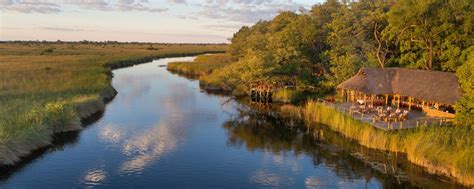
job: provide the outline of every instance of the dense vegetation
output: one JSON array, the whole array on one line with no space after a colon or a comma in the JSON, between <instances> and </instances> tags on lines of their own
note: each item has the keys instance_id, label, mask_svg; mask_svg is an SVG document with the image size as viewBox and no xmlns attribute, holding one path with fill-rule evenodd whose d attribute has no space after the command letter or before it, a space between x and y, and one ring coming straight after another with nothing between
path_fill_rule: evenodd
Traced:
<instances>
[{"instance_id":1,"label":"dense vegetation","mask_svg":"<svg viewBox=\"0 0 474 189\"><path fill-rule=\"evenodd\" d=\"M206 83L224 83L233 88L244 88L250 86L249 81L264 80L270 82L280 81L295 83L299 92L322 92L333 90L339 83L354 75L360 67L402 67L457 72L465 94L464 99L457 105L459 121L471 125L474 112L472 93L472 68L473 47L474 5L473 0L441 0L419 1L413 0L381 1L365 0L349 2L345 1L328 0L326 3L314 5L310 10L299 13L282 12L272 20L259 22L252 26L243 26L231 39L230 53L237 61L202 79Z\"/></svg>"},{"instance_id":2,"label":"dense vegetation","mask_svg":"<svg viewBox=\"0 0 474 189\"><path fill-rule=\"evenodd\" d=\"M154 58L198 54L227 50L227 46L223 45L159 44L147 44L99 43L83 42L79 43L15 42L0 43L0 164L11 164L17 161L19 157L28 153L35 148L50 144L52 133L68 130L73 130L81 127L79 118L83 118L103 108L103 99L112 97L115 93L110 84L110 69L148 61Z\"/></svg>"}]
</instances>

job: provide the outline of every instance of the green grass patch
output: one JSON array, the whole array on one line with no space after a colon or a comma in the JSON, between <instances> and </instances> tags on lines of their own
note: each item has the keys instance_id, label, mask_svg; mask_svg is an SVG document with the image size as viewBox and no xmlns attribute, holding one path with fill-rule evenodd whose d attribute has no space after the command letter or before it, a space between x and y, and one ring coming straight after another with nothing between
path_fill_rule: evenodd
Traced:
<instances>
[{"instance_id":1,"label":"green grass patch","mask_svg":"<svg viewBox=\"0 0 474 189\"><path fill-rule=\"evenodd\" d=\"M213 70L223 67L233 62L233 60L229 54L212 54L208 55L201 55L197 56L195 60L191 62L173 62L168 64L167 69L174 72L187 75L202 76L206 75L211 74Z\"/></svg>"}]
</instances>

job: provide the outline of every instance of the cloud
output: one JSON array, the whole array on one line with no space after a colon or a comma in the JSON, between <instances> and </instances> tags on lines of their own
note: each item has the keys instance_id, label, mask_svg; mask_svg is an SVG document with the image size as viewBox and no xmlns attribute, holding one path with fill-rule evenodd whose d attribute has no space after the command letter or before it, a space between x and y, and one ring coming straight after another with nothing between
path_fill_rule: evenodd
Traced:
<instances>
[{"instance_id":1,"label":"cloud","mask_svg":"<svg viewBox=\"0 0 474 189\"><path fill-rule=\"evenodd\" d=\"M93 30L83 29L77 28L73 28L57 27L37 27L35 28L45 30L58 31L69 32L86 31L95 31Z\"/></svg>"},{"instance_id":2,"label":"cloud","mask_svg":"<svg viewBox=\"0 0 474 189\"><path fill-rule=\"evenodd\" d=\"M13 11L25 13L34 13L32 12L48 14L49 13L57 13L62 11L60 5L55 3L51 3L50 1L40 0L1 0L0 3L0 10Z\"/></svg>"},{"instance_id":3,"label":"cloud","mask_svg":"<svg viewBox=\"0 0 474 189\"><path fill-rule=\"evenodd\" d=\"M213 3L217 4L224 5L231 3L240 4L257 4L270 3L274 3L278 1L272 0L206 0L206 1L208 4Z\"/></svg>"},{"instance_id":4,"label":"cloud","mask_svg":"<svg viewBox=\"0 0 474 189\"><path fill-rule=\"evenodd\" d=\"M65 5L66 4L70 4L78 6L85 9L90 9L104 11L134 11L157 12L163 12L169 10L166 8L154 8L149 6L149 4L148 0L118 0L114 1L106 0L64 0Z\"/></svg>"},{"instance_id":5,"label":"cloud","mask_svg":"<svg viewBox=\"0 0 474 189\"><path fill-rule=\"evenodd\" d=\"M58 1L38 0L0 0L0 10L19 12L26 13L41 13L45 14L62 12L65 6L76 6L83 9L89 9L103 11L132 11L155 12L163 12L169 10L166 8L162 8L150 7L148 0L114 0L116 1L108 0L62 0Z\"/></svg>"},{"instance_id":6,"label":"cloud","mask_svg":"<svg viewBox=\"0 0 474 189\"><path fill-rule=\"evenodd\" d=\"M259 20L266 20L271 19L275 16L281 11L296 11L305 5L303 5L289 1L285 1L261 0L207 0L207 4L203 5L201 10L198 14L205 17L209 18L234 21L237 22L249 24L254 23Z\"/></svg>"},{"instance_id":7,"label":"cloud","mask_svg":"<svg viewBox=\"0 0 474 189\"><path fill-rule=\"evenodd\" d=\"M186 0L169 0L167 1L171 3L182 4L186 4L187 3Z\"/></svg>"},{"instance_id":8,"label":"cloud","mask_svg":"<svg viewBox=\"0 0 474 189\"><path fill-rule=\"evenodd\" d=\"M204 26L207 28L218 31L225 31L234 32L243 26L239 23L217 23L215 24L211 24Z\"/></svg>"}]
</instances>

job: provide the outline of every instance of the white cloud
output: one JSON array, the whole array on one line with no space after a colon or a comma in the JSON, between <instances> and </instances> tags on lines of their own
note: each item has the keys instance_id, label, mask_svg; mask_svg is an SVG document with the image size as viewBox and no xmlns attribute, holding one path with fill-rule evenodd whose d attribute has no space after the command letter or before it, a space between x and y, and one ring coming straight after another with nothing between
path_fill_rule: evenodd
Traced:
<instances>
[{"instance_id":1,"label":"white cloud","mask_svg":"<svg viewBox=\"0 0 474 189\"><path fill-rule=\"evenodd\" d=\"M259 20L266 20L271 19L275 16L281 11L296 11L305 6L303 5L289 1L280 2L269 0L207 0L207 4L202 6L202 10L198 14L205 17L209 18L227 20L248 24L254 23Z\"/></svg>"},{"instance_id":2,"label":"white cloud","mask_svg":"<svg viewBox=\"0 0 474 189\"><path fill-rule=\"evenodd\" d=\"M59 1L41 0L0 0L0 10L20 12L27 13L56 13L64 11L64 6L72 5L79 7L83 9L88 9L104 11L133 11L156 12L163 12L169 10L166 8L159 8L150 6L149 0L81 0L63 0Z\"/></svg>"},{"instance_id":3,"label":"white cloud","mask_svg":"<svg viewBox=\"0 0 474 189\"><path fill-rule=\"evenodd\" d=\"M182 4L186 4L187 3L186 0L169 0L167 1L171 3Z\"/></svg>"},{"instance_id":4,"label":"white cloud","mask_svg":"<svg viewBox=\"0 0 474 189\"><path fill-rule=\"evenodd\" d=\"M0 10L16 11L17 12L30 13L34 12L41 13L56 13L61 12L60 5L44 0L4 0L0 1Z\"/></svg>"}]
</instances>

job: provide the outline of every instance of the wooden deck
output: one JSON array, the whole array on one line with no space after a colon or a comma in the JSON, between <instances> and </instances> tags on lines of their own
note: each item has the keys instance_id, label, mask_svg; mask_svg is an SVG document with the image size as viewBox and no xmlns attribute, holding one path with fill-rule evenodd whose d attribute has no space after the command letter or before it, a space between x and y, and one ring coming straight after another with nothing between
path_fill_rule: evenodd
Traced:
<instances>
[{"instance_id":1,"label":"wooden deck","mask_svg":"<svg viewBox=\"0 0 474 189\"><path fill-rule=\"evenodd\" d=\"M449 126L453 124L453 119L447 118L441 118L431 117L426 115L422 112L417 110L411 110L408 115L408 118L404 121L390 122L380 121L376 121L372 118L374 114L370 114L362 113L355 111L350 111L351 103L334 103L325 101L321 99L318 99L318 103L322 103L328 106L332 107L341 112L353 117L354 118L360 120L369 124L379 129L386 130L394 130L415 128L423 126Z\"/></svg>"},{"instance_id":2,"label":"wooden deck","mask_svg":"<svg viewBox=\"0 0 474 189\"><path fill-rule=\"evenodd\" d=\"M252 102L265 103L272 103L273 101L273 93L276 87L270 84L256 82L252 84L250 91L250 95Z\"/></svg>"}]
</instances>

